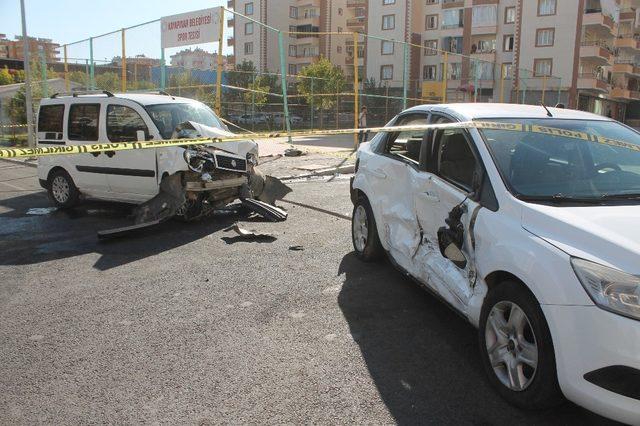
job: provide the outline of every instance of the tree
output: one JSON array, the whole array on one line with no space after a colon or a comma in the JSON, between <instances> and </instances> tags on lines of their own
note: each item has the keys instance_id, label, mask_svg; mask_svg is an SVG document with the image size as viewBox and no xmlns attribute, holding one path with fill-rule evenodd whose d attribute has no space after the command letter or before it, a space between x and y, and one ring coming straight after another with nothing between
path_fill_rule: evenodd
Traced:
<instances>
[{"instance_id":1,"label":"tree","mask_svg":"<svg viewBox=\"0 0 640 426\"><path fill-rule=\"evenodd\" d=\"M269 79L265 76L260 76L254 80L256 81L249 83L248 87L251 91L244 92L244 99L245 103L250 104L252 103L259 107L259 109L267 103L268 97L268 93L270 92Z\"/></svg>"},{"instance_id":2,"label":"tree","mask_svg":"<svg viewBox=\"0 0 640 426\"><path fill-rule=\"evenodd\" d=\"M5 66L4 68L0 69L0 86L14 83L14 79L13 78L9 72L8 68Z\"/></svg>"},{"instance_id":3,"label":"tree","mask_svg":"<svg viewBox=\"0 0 640 426\"><path fill-rule=\"evenodd\" d=\"M25 85L23 85L13 97L9 100L9 116L13 124L27 124L26 105ZM42 98L42 93L41 84L35 83L31 85L32 98L34 99L33 105L34 111L37 110L37 103L35 100Z\"/></svg>"},{"instance_id":4,"label":"tree","mask_svg":"<svg viewBox=\"0 0 640 426\"><path fill-rule=\"evenodd\" d=\"M96 88L102 90L113 91L117 91L121 90L121 79L119 74L115 72L109 71L104 73L96 75L95 80Z\"/></svg>"},{"instance_id":5,"label":"tree","mask_svg":"<svg viewBox=\"0 0 640 426\"><path fill-rule=\"evenodd\" d=\"M303 68L299 74L299 80L297 84L298 93L304 96L307 103L317 105L320 109L320 126L323 127L323 112L335 106L336 100L334 96L314 96L317 94L340 93L343 89L345 84L345 77L342 69L332 64L328 59L321 57L320 60Z\"/></svg>"}]
</instances>

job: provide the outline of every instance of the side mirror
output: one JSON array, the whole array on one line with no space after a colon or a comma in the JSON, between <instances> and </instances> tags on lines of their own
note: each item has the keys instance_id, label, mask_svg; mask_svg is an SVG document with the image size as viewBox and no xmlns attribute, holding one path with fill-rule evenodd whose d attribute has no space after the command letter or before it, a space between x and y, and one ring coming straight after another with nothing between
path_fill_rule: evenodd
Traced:
<instances>
[{"instance_id":1,"label":"side mirror","mask_svg":"<svg viewBox=\"0 0 640 426\"><path fill-rule=\"evenodd\" d=\"M137 130L136 133L136 138L138 142L142 142L146 140L146 136L144 131L142 130Z\"/></svg>"},{"instance_id":2,"label":"side mirror","mask_svg":"<svg viewBox=\"0 0 640 426\"><path fill-rule=\"evenodd\" d=\"M467 260L464 254L458 246L453 243L449 243L445 248L443 253L445 257L453 262L458 268L462 269L466 268Z\"/></svg>"}]
</instances>

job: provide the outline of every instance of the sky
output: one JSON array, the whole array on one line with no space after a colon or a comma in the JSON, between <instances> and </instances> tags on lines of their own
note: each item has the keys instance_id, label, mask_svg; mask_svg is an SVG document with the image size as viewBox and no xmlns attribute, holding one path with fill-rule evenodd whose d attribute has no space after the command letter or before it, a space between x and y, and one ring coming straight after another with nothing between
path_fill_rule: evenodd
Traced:
<instances>
[{"instance_id":1,"label":"sky","mask_svg":"<svg viewBox=\"0 0 640 426\"><path fill-rule=\"evenodd\" d=\"M226 0L25 0L28 36L50 38L62 45L149 21L170 15L219 6L226 6ZM160 58L160 23L156 22L126 32L126 53L128 57L140 54L156 58ZM20 14L20 0L0 0L0 34L5 34L11 39L22 32ZM121 55L121 44L120 33L94 39L94 57L96 61L109 61L112 57ZM89 57L89 42L68 46L68 57L83 60ZM224 54L232 53L231 48L227 47L226 39L231 33L231 29L225 27ZM217 50L217 43L209 43L198 46L206 50L212 52ZM181 49L168 49L165 53L168 63L170 55ZM62 47L60 53L62 57Z\"/></svg>"}]
</instances>

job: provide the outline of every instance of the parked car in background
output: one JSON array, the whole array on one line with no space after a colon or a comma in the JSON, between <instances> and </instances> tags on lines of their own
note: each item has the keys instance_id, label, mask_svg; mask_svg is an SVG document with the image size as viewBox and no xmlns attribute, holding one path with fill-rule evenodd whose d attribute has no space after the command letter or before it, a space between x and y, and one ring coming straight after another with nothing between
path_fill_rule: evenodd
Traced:
<instances>
[{"instance_id":1,"label":"parked car in background","mask_svg":"<svg viewBox=\"0 0 640 426\"><path fill-rule=\"evenodd\" d=\"M238 119L239 124L264 124L268 122L268 116L263 113L256 113L254 114L245 114L241 115Z\"/></svg>"},{"instance_id":2,"label":"parked car in background","mask_svg":"<svg viewBox=\"0 0 640 426\"><path fill-rule=\"evenodd\" d=\"M501 396L514 405L528 409L545 409L563 403L564 397L603 416L630 424L640 424L640 187L640 134L616 121L585 112L536 106L493 104L453 104L414 107L396 116L392 125L406 125L492 121L502 128L456 128L380 133L359 148L351 192L354 205L352 224L353 243L357 257L370 262L387 254L392 263L447 303L478 329L480 356L490 382Z\"/></svg>"},{"instance_id":3,"label":"parked car in background","mask_svg":"<svg viewBox=\"0 0 640 426\"><path fill-rule=\"evenodd\" d=\"M273 121L273 123L278 126L282 126L285 122L285 117L283 112L276 112L271 114ZM301 124L304 121L302 117L298 115L294 114L290 114L289 117L291 125L297 124Z\"/></svg>"}]
</instances>

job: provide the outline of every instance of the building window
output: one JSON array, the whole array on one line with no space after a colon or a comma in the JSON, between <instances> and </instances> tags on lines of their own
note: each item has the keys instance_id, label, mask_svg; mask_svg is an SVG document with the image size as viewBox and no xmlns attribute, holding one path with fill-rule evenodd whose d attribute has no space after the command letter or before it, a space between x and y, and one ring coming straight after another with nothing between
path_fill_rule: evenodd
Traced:
<instances>
[{"instance_id":1,"label":"building window","mask_svg":"<svg viewBox=\"0 0 640 426\"><path fill-rule=\"evenodd\" d=\"M481 54L488 53L494 53L496 46L496 39L485 39L483 40L478 40L477 45L473 44L471 47L471 53L477 53Z\"/></svg>"},{"instance_id":2,"label":"building window","mask_svg":"<svg viewBox=\"0 0 640 426\"><path fill-rule=\"evenodd\" d=\"M462 68L460 61L456 63L449 63L448 66L447 78L450 80L461 80Z\"/></svg>"},{"instance_id":3,"label":"building window","mask_svg":"<svg viewBox=\"0 0 640 426\"><path fill-rule=\"evenodd\" d=\"M343 10L342 8L338 8L338 15L341 16L343 15Z\"/></svg>"},{"instance_id":4,"label":"building window","mask_svg":"<svg viewBox=\"0 0 640 426\"><path fill-rule=\"evenodd\" d=\"M427 15L425 19L425 29L428 30L434 30L438 28L438 17L437 13L432 15Z\"/></svg>"},{"instance_id":5,"label":"building window","mask_svg":"<svg viewBox=\"0 0 640 426\"><path fill-rule=\"evenodd\" d=\"M503 63L502 66L502 73L501 77L502 77L505 79L511 79L512 77L512 63Z\"/></svg>"},{"instance_id":6,"label":"building window","mask_svg":"<svg viewBox=\"0 0 640 426\"><path fill-rule=\"evenodd\" d=\"M395 28L395 15L384 15L382 18L382 30L391 30Z\"/></svg>"},{"instance_id":7,"label":"building window","mask_svg":"<svg viewBox=\"0 0 640 426\"><path fill-rule=\"evenodd\" d=\"M292 75L296 75L297 73L297 69L296 64L289 64L288 68L289 70L289 74Z\"/></svg>"},{"instance_id":8,"label":"building window","mask_svg":"<svg viewBox=\"0 0 640 426\"><path fill-rule=\"evenodd\" d=\"M442 29L453 28L459 28L463 27L463 19L464 14L463 9L448 9L443 11L442 16Z\"/></svg>"},{"instance_id":9,"label":"building window","mask_svg":"<svg viewBox=\"0 0 640 426\"><path fill-rule=\"evenodd\" d=\"M342 46L337 46L337 53L342 53Z\"/></svg>"},{"instance_id":10,"label":"building window","mask_svg":"<svg viewBox=\"0 0 640 426\"><path fill-rule=\"evenodd\" d=\"M472 10L472 26L475 27L497 26L497 5L483 5L481 6L474 6Z\"/></svg>"},{"instance_id":11,"label":"building window","mask_svg":"<svg viewBox=\"0 0 640 426\"><path fill-rule=\"evenodd\" d=\"M536 34L536 47L550 46L554 46L554 42L555 28L544 28L542 29L537 29Z\"/></svg>"},{"instance_id":12,"label":"building window","mask_svg":"<svg viewBox=\"0 0 640 426\"><path fill-rule=\"evenodd\" d=\"M437 55L438 41L439 40L425 40L423 44L424 44L424 55L427 56L432 56Z\"/></svg>"},{"instance_id":13,"label":"building window","mask_svg":"<svg viewBox=\"0 0 640 426\"><path fill-rule=\"evenodd\" d=\"M392 80L393 78L393 65L382 65L380 68L380 80Z\"/></svg>"},{"instance_id":14,"label":"building window","mask_svg":"<svg viewBox=\"0 0 640 426\"><path fill-rule=\"evenodd\" d=\"M506 7L505 10L505 14L504 23L507 24L511 24L515 23L516 15L516 7L514 6L512 7Z\"/></svg>"},{"instance_id":15,"label":"building window","mask_svg":"<svg viewBox=\"0 0 640 426\"><path fill-rule=\"evenodd\" d=\"M429 5L434 4L438 4L438 0L426 0L426 4Z\"/></svg>"},{"instance_id":16,"label":"building window","mask_svg":"<svg viewBox=\"0 0 640 426\"><path fill-rule=\"evenodd\" d=\"M391 5L396 3L396 1L394 0L383 0L383 5Z\"/></svg>"},{"instance_id":17,"label":"building window","mask_svg":"<svg viewBox=\"0 0 640 426\"><path fill-rule=\"evenodd\" d=\"M555 15L556 13L556 0L538 0L538 16L542 16Z\"/></svg>"},{"instance_id":18,"label":"building window","mask_svg":"<svg viewBox=\"0 0 640 426\"><path fill-rule=\"evenodd\" d=\"M448 52L461 54L463 47L463 37L444 37L442 45L444 50L448 51Z\"/></svg>"},{"instance_id":19,"label":"building window","mask_svg":"<svg viewBox=\"0 0 640 426\"><path fill-rule=\"evenodd\" d=\"M437 80L437 66L435 65L425 65L423 68L423 80Z\"/></svg>"},{"instance_id":20,"label":"building window","mask_svg":"<svg viewBox=\"0 0 640 426\"><path fill-rule=\"evenodd\" d=\"M504 37L503 50L505 52L512 52L514 48L514 36L512 35L505 35Z\"/></svg>"},{"instance_id":21,"label":"building window","mask_svg":"<svg viewBox=\"0 0 640 426\"><path fill-rule=\"evenodd\" d=\"M246 42L244 45L244 54L247 55L252 55L254 50L253 49L253 42Z\"/></svg>"},{"instance_id":22,"label":"building window","mask_svg":"<svg viewBox=\"0 0 640 426\"><path fill-rule=\"evenodd\" d=\"M253 2L249 2L251 3L246 3L244 9L244 14L247 15L253 15L254 11Z\"/></svg>"},{"instance_id":23,"label":"building window","mask_svg":"<svg viewBox=\"0 0 640 426\"><path fill-rule=\"evenodd\" d=\"M253 22L247 22L249 23L245 23L245 35L249 35L253 34Z\"/></svg>"},{"instance_id":24,"label":"building window","mask_svg":"<svg viewBox=\"0 0 640 426\"><path fill-rule=\"evenodd\" d=\"M381 44L381 54L384 55L390 55L394 53L394 43L390 41L382 41Z\"/></svg>"},{"instance_id":25,"label":"building window","mask_svg":"<svg viewBox=\"0 0 640 426\"><path fill-rule=\"evenodd\" d=\"M290 45L289 48L289 56L292 57L296 57L297 55L297 46L295 45Z\"/></svg>"},{"instance_id":26,"label":"building window","mask_svg":"<svg viewBox=\"0 0 640 426\"><path fill-rule=\"evenodd\" d=\"M552 59L548 58L543 59L534 59L534 77L551 76L552 74Z\"/></svg>"},{"instance_id":27,"label":"building window","mask_svg":"<svg viewBox=\"0 0 640 426\"><path fill-rule=\"evenodd\" d=\"M292 18L297 19L298 15L298 11L297 7L291 6L290 6L289 10L289 14L290 18Z\"/></svg>"}]
</instances>

